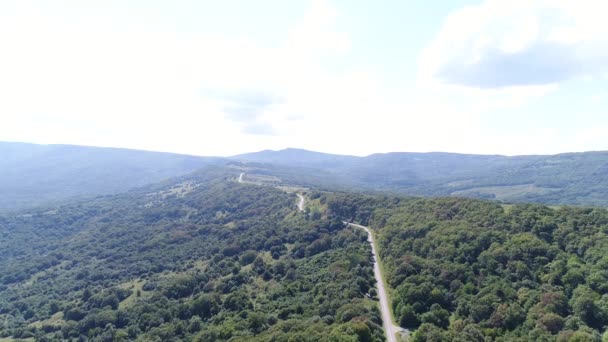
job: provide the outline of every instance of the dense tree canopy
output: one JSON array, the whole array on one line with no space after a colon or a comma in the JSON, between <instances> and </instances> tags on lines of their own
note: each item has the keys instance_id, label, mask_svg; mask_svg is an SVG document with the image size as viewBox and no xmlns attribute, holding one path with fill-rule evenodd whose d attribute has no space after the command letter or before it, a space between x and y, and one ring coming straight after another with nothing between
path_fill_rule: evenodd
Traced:
<instances>
[{"instance_id":1,"label":"dense tree canopy","mask_svg":"<svg viewBox=\"0 0 608 342\"><path fill-rule=\"evenodd\" d=\"M462 199L393 199L386 197L370 197L334 196L328 203L334 214L361 222L377 228L380 255L388 272L388 282L394 290L392 300L395 317L403 327L414 329L413 341L455 341L600 341L608 323L608 211L601 209L567 208L554 209L539 205L504 206L497 203Z\"/></svg>"},{"instance_id":2,"label":"dense tree canopy","mask_svg":"<svg viewBox=\"0 0 608 342\"><path fill-rule=\"evenodd\" d=\"M117 196L105 197L50 209L26 211L0 218L0 337L33 338L37 340L148 341L383 341L381 321L374 301L366 297L374 283L369 245L363 232L346 228L338 221L331 221L323 214L314 216L296 211L296 196L268 187L238 184L222 171L208 170L197 175Z\"/></svg>"},{"instance_id":3,"label":"dense tree canopy","mask_svg":"<svg viewBox=\"0 0 608 342\"><path fill-rule=\"evenodd\" d=\"M22 211L0 217L0 337L40 340L129 341L383 341L383 334L375 294L371 255L365 232L342 225L344 219L374 227L389 287L393 312L398 324L413 331L412 341L605 341L608 337L608 210L565 207L557 209L539 205L504 205L494 202L453 198L426 199L308 191L306 211L296 210L296 196L272 187L236 183L234 171L210 168L196 174L129 192L50 208Z\"/></svg>"}]
</instances>

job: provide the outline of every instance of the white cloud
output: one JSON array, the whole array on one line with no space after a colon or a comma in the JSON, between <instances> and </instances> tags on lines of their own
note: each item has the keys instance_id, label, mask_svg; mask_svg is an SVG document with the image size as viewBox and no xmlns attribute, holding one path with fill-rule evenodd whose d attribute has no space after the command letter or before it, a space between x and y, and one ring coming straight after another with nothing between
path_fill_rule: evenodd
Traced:
<instances>
[{"instance_id":1,"label":"white cloud","mask_svg":"<svg viewBox=\"0 0 608 342\"><path fill-rule=\"evenodd\" d=\"M314 0L300 22L293 27L287 41L279 47L254 46L250 41L230 39L218 34L177 32L149 25L144 19L135 17L123 18L99 14L70 17L34 1L6 4L0 13L0 46L4 47L0 59L0 111L4 123L0 127L0 140L22 140L46 143L68 143L166 150L200 154L228 154L276 146L297 144L301 139L302 129L294 131L294 117L305 116L303 126L309 129L328 112L318 110L323 106L336 109L352 87L350 77L331 72L323 64L325 57L341 53L349 49L348 36L334 29L337 12L327 1ZM242 96L216 96L208 92L230 94L265 94L274 99L272 103L253 103ZM282 135L281 140L265 135Z\"/></svg>"},{"instance_id":2,"label":"white cloud","mask_svg":"<svg viewBox=\"0 0 608 342\"><path fill-rule=\"evenodd\" d=\"M0 2L0 108L0 140L115 146L208 155L227 155L269 148L299 147L329 152L359 154L394 151L444 151L478 153L509 153L543 152L545 146L561 146L554 130L540 134L506 133L489 129L486 118L495 108L521 110L531 98L539 98L557 89L558 83L485 89L463 86L446 86L435 82L438 69L464 62L474 66L486 65L491 51L517 55L542 41L576 47L577 55L587 51L585 56L601 56L602 45L587 43L589 35L603 25L598 18L595 24L570 20L590 14L570 12L556 20L565 24L549 26L544 15L546 3L540 2L530 8L522 2L492 2L459 12L448 19L443 30L421 58L421 78L418 87L389 87L373 65L353 65L350 36L339 29L340 11L328 1L314 0L293 27L282 28L289 32L284 42L270 46L254 44L252 40L231 38L218 33L177 31L137 15L117 16L112 10L63 13L47 3L23 0L9 5ZM349 61L348 66L334 67L343 60ZM513 27L513 19L523 24Z\"/></svg>"},{"instance_id":3,"label":"white cloud","mask_svg":"<svg viewBox=\"0 0 608 342\"><path fill-rule=\"evenodd\" d=\"M445 118L449 105L436 106L432 98L424 103L406 103L407 99L389 97L380 77L372 69L352 68L336 72L328 62L349 53L350 37L335 28L340 13L329 2L315 0L292 30L284 44L270 47L255 45L246 40L234 40L215 34L176 32L113 22L113 17L90 20L81 19L75 24L32 5L19 12L5 15L14 19L11 23L0 19L0 44L12 53L0 55L0 97L0 110L4 121L0 129L0 139L52 143L66 143L137 148L209 155L227 155L270 148L300 147L338 153L367 154L382 151L417 149L441 149L440 138L449 128L433 128L437 121L448 123L452 129L461 125L454 114L450 120ZM424 143L433 140L428 148Z\"/></svg>"},{"instance_id":4,"label":"white cloud","mask_svg":"<svg viewBox=\"0 0 608 342\"><path fill-rule=\"evenodd\" d=\"M441 30L420 57L420 77L423 82L437 82L485 89L506 87L555 84L586 74L599 75L608 68L608 24L603 15L608 8L608 3L601 0L539 0L523 1L488 0L481 4L465 8L450 15Z\"/></svg>"}]
</instances>

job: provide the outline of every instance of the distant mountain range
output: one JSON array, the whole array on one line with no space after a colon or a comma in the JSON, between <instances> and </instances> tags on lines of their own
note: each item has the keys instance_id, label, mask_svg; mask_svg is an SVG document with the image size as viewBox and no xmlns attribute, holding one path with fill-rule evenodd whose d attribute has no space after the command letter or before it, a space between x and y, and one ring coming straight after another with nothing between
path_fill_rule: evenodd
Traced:
<instances>
[{"instance_id":1,"label":"distant mountain range","mask_svg":"<svg viewBox=\"0 0 608 342\"><path fill-rule=\"evenodd\" d=\"M309 181L313 179L316 171L319 176L316 182L327 183L327 179L333 179L336 186L353 187L368 191L388 191L412 195L435 196L455 196L494 199L510 202L537 202L551 204L608 205L608 152L569 153L553 155L509 156L493 155L479 155L448 153L413 153L401 152L378 154L362 157L326 154L297 149L286 149L278 151L268 150L234 156L236 160L294 167L306 168Z\"/></svg>"},{"instance_id":2,"label":"distant mountain range","mask_svg":"<svg viewBox=\"0 0 608 342\"><path fill-rule=\"evenodd\" d=\"M0 142L0 210L37 206L78 197L122 192L130 189L188 173L210 164L219 162L219 159L175 154L124 149L61 145L46 145Z\"/></svg>"},{"instance_id":3,"label":"distant mountain range","mask_svg":"<svg viewBox=\"0 0 608 342\"><path fill-rule=\"evenodd\" d=\"M300 185L318 189L393 193L421 196L451 196L493 199L508 202L536 202L550 204L571 204L595 206L608 206L608 152L569 153L554 155L514 156L458 154L452 153L414 153L400 152L372 155L363 157L328 154L298 149L268 150L225 158L195 156L124 149L61 145L43 145L0 142L0 210L4 211L53 203L84 197L123 192L145 185L184 175L210 165L228 165L272 177L287 185Z\"/></svg>"}]
</instances>

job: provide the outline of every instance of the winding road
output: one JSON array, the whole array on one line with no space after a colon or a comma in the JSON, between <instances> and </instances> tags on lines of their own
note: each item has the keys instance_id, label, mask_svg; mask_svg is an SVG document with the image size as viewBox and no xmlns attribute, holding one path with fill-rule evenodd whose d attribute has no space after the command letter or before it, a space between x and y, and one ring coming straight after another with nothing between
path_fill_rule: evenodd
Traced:
<instances>
[{"instance_id":1,"label":"winding road","mask_svg":"<svg viewBox=\"0 0 608 342\"><path fill-rule=\"evenodd\" d=\"M397 334L406 331L406 330L394 324L393 324L388 297L384 284L382 273L378 261L373 235L369 228L361 225L344 221L343 223L347 225L362 229L368 234L368 241L371 247L374 264L374 274L376 279L383 326L386 336L388 342L397 342Z\"/></svg>"},{"instance_id":2,"label":"winding road","mask_svg":"<svg viewBox=\"0 0 608 342\"><path fill-rule=\"evenodd\" d=\"M362 229L368 234L368 242L370 243L374 265L374 273L377 285L378 294L384 331L388 342L398 342L397 338L397 334L403 332L407 333L407 330L400 327L394 324L392 319L388 297L384 284L382 273L378 261L373 234L368 227L353 223L343 221L347 226L351 226ZM296 193L298 200L297 206L300 211L304 211L305 205L305 199L303 195ZM238 180L239 183L243 183L243 178L246 173L240 173Z\"/></svg>"},{"instance_id":3,"label":"winding road","mask_svg":"<svg viewBox=\"0 0 608 342\"><path fill-rule=\"evenodd\" d=\"M304 196L298 193L295 194L297 195L299 200L298 201L297 206L299 210L300 211L304 211L305 207L305 200ZM241 172L238 178L238 183L244 183L244 180L245 172Z\"/></svg>"},{"instance_id":4,"label":"winding road","mask_svg":"<svg viewBox=\"0 0 608 342\"><path fill-rule=\"evenodd\" d=\"M304 211L304 204L305 200L303 196L300 194L295 194L298 196L299 200L298 205L297 203L298 208L300 211Z\"/></svg>"}]
</instances>

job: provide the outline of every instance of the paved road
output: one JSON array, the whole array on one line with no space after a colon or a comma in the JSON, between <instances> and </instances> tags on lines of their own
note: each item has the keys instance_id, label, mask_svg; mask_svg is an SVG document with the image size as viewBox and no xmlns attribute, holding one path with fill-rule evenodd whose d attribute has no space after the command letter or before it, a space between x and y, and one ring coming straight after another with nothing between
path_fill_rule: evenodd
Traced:
<instances>
[{"instance_id":1,"label":"paved road","mask_svg":"<svg viewBox=\"0 0 608 342\"><path fill-rule=\"evenodd\" d=\"M381 270L379 266L372 232L368 227L348 222L344 222L345 224L362 229L368 233L368 241L371 246L374 265L374 274L376 279L383 325L388 342L397 342L396 334L406 330L393 324L393 323L390 311L390 306L388 302L388 298L384 284Z\"/></svg>"},{"instance_id":2,"label":"paved road","mask_svg":"<svg viewBox=\"0 0 608 342\"><path fill-rule=\"evenodd\" d=\"M305 205L305 198L300 194L295 193L297 195L299 200L297 204L297 206L300 211L304 211ZM238 179L238 183L243 183L244 181L244 177L245 173L243 172L239 175Z\"/></svg>"},{"instance_id":3,"label":"paved road","mask_svg":"<svg viewBox=\"0 0 608 342\"><path fill-rule=\"evenodd\" d=\"M300 194L295 194L298 196L299 200L298 205L297 203L298 208L300 211L304 211L304 205L305 201L304 197Z\"/></svg>"},{"instance_id":4,"label":"paved road","mask_svg":"<svg viewBox=\"0 0 608 342\"><path fill-rule=\"evenodd\" d=\"M381 312L383 322L383 326L387 338L387 342L397 342L396 334L407 330L393 324L392 317L390 313L390 307L388 302L388 298L384 284L382 273L377 260L377 255L374 242L373 235L368 227L348 222L344 222L345 224L362 229L368 233L368 241L371 247L374 264L374 274L376 279ZM299 210L304 212L305 200L303 195L296 193L299 200L297 204ZM240 173L238 180L239 183L243 183L243 178L246 173Z\"/></svg>"}]
</instances>

